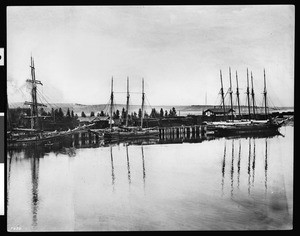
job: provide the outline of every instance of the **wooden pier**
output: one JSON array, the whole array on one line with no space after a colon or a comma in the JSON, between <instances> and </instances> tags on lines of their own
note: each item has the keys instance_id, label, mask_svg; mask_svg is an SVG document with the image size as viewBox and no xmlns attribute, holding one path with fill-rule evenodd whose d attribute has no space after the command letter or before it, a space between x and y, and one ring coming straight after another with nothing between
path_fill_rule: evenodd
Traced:
<instances>
[{"instance_id":1,"label":"wooden pier","mask_svg":"<svg viewBox=\"0 0 300 236\"><path fill-rule=\"evenodd\" d=\"M185 140L206 138L207 136L207 130L205 125L199 125L185 126L181 125L183 126L162 127L158 127L159 135L159 140L177 140L175 139ZM101 137L99 133L95 132L88 130L90 131L81 131L73 134L72 137L72 143L75 145L79 145L79 146L83 145L98 144L104 138L102 137ZM139 138L138 136L137 139Z\"/></svg>"},{"instance_id":2,"label":"wooden pier","mask_svg":"<svg viewBox=\"0 0 300 236\"><path fill-rule=\"evenodd\" d=\"M87 146L95 144L99 144L101 140L101 138L100 134L97 133L89 130L82 130L84 131L79 131L73 134L72 134L71 138L72 146L83 146L87 145Z\"/></svg>"},{"instance_id":3,"label":"wooden pier","mask_svg":"<svg viewBox=\"0 0 300 236\"><path fill-rule=\"evenodd\" d=\"M206 139L207 137L207 133L206 126L204 125L194 125L190 126L182 126L162 127L158 127L159 134L158 138L162 141L171 140L187 140ZM103 140L103 136L96 132L94 132L90 130L82 130L84 131L79 131L73 134L71 139L72 145L77 146L83 146L96 145L102 142ZM139 137L136 138L139 139Z\"/></svg>"},{"instance_id":4,"label":"wooden pier","mask_svg":"<svg viewBox=\"0 0 300 236\"><path fill-rule=\"evenodd\" d=\"M187 141L187 142L207 139L207 130L205 125L197 125L185 126L160 127L157 128L158 134L157 136L149 136L148 139L157 139L157 141L162 143L169 142L182 142ZM83 147L100 146L115 141L105 140L103 136L104 130L98 130L84 129L82 130L77 130L63 137L58 138L52 142L45 142L45 146L51 146L80 147L85 148ZM117 141L120 142L147 139L147 136L141 136L137 135L135 138L133 134L128 141L126 137ZM17 147L16 145L11 147Z\"/></svg>"},{"instance_id":5,"label":"wooden pier","mask_svg":"<svg viewBox=\"0 0 300 236\"><path fill-rule=\"evenodd\" d=\"M207 133L206 132L206 126L202 125L193 125L191 126L181 126L163 127L159 127L159 138L160 140L179 139L197 139L206 137Z\"/></svg>"}]
</instances>

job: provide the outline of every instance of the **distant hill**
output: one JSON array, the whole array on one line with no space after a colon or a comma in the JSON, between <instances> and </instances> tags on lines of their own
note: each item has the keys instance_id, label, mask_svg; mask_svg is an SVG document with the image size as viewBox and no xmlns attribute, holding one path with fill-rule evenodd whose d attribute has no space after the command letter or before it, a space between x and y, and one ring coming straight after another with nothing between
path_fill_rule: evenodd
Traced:
<instances>
[{"instance_id":1,"label":"distant hill","mask_svg":"<svg viewBox=\"0 0 300 236\"><path fill-rule=\"evenodd\" d=\"M46 112L51 111L52 108L57 109L61 108L65 114L67 112L68 108L76 114L80 116L83 110L86 115L90 115L92 111L96 114L102 111L109 113L109 106L106 104L101 104L89 105L74 103L53 103L44 108ZM184 116L189 114L198 115L202 114L203 111L209 108L220 107L215 105L185 105L187 106L181 105L157 105L153 106L145 106L145 110L149 115L153 107L159 112L161 108L168 111L174 107L177 111L177 115L182 115ZM15 103L9 104L9 108L18 108L16 107L24 108L29 107L23 104L25 103L17 102L19 103ZM294 111L294 107L281 107L275 110L270 108L270 112L277 111ZM129 112L138 112L140 105L129 105ZM118 109L121 113L123 107L126 108L126 104L114 104L114 110ZM249 112L247 106L241 106L241 112L245 113ZM264 108L257 108L257 113L264 113ZM234 109L238 112L238 108L234 105Z\"/></svg>"}]
</instances>

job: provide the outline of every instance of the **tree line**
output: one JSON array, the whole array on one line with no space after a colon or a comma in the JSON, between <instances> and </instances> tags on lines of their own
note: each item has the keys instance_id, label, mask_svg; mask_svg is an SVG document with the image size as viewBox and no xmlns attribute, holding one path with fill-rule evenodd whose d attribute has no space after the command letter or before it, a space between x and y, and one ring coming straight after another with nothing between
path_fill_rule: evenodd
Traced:
<instances>
[{"instance_id":1,"label":"tree line","mask_svg":"<svg viewBox=\"0 0 300 236\"><path fill-rule=\"evenodd\" d=\"M69 107L65 115L63 111L62 112L62 108L55 109L53 108L52 107L51 111L47 112L42 108L40 108L40 115L46 117L51 117L55 120L63 120L65 118L72 118L77 119L78 117L78 115L73 113L75 112L74 111L70 111Z\"/></svg>"},{"instance_id":2,"label":"tree line","mask_svg":"<svg viewBox=\"0 0 300 236\"><path fill-rule=\"evenodd\" d=\"M78 116L72 111L68 108L65 115L61 107L56 109L52 108L51 111L46 112L44 108L41 108L37 111L39 112L38 117L39 115L39 121L38 123L42 126L39 128L46 130L53 130L57 129L61 130L70 129L74 128L79 125ZM8 120L10 128L19 127L30 128L30 119L27 119L31 116L31 112L30 108L21 108L20 107L13 109L9 109Z\"/></svg>"},{"instance_id":3,"label":"tree line","mask_svg":"<svg viewBox=\"0 0 300 236\"><path fill-rule=\"evenodd\" d=\"M157 118L172 117L176 117L177 115L177 113L175 107L174 107L168 111L161 108L159 112L154 108L153 107L150 114L148 114L145 110L144 114L144 118ZM113 119L118 119L123 118L121 119L126 119L126 111L124 107L123 107L121 113L118 109L112 113L114 114L112 115ZM128 118L130 119L134 119L141 118L142 116L142 112L141 107L138 111L138 113L134 112L133 112L130 114L128 114ZM104 111L99 112L101 113L97 113L97 116L105 116L109 117L109 115L108 113L104 113ZM95 112L91 110L90 117L95 117ZM81 117L87 117L87 116L83 110L81 113Z\"/></svg>"}]
</instances>

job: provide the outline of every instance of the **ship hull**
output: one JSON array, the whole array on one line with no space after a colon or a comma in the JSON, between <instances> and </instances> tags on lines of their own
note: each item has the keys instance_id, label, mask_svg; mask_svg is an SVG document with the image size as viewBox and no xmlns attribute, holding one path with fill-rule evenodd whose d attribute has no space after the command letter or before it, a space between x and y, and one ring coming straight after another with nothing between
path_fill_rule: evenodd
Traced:
<instances>
[{"instance_id":1,"label":"ship hull","mask_svg":"<svg viewBox=\"0 0 300 236\"><path fill-rule=\"evenodd\" d=\"M128 131L105 132L103 138L104 136L104 141L114 141L118 140L120 141L124 140L141 139L145 138L158 137L159 135L159 131L157 130L148 130L144 131Z\"/></svg>"},{"instance_id":2,"label":"ship hull","mask_svg":"<svg viewBox=\"0 0 300 236\"><path fill-rule=\"evenodd\" d=\"M270 134L278 134L279 132L278 130L280 126L281 125L269 123L264 123L262 124L255 124L235 125L222 125L214 127L214 134L217 136L221 136L240 135L256 134L258 135L263 134L261 135Z\"/></svg>"},{"instance_id":3,"label":"ship hull","mask_svg":"<svg viewBox=\"0 0 300 236\"><path fill-rule=\"evenodd\" d=\"M43 146L52 145L55 143L60 143L62 142L70 139L71 141L71 137L68 133L68 135L60 135L49 137L40 137L38 136L30 138L8 139L10 138L7 139L7 147L10 148L18 148L34 146Z\"/></svg>"}]
</instances>

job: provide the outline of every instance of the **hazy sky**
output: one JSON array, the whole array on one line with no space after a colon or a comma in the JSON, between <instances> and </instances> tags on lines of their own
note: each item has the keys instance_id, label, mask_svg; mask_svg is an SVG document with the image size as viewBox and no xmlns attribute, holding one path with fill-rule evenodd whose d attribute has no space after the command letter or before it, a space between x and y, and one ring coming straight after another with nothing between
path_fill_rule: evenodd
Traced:
<instances>
[{"instance_id":1,"label":"hazy sky","mask_svg":"<svg viewBox=\"0 0 300 236\"><path fill-rule=\"evenodd\" d=\"M36 78L42 81L44 86L39 88L50 102L66 102L88 104L97 104L109 102L111 77L114 76L114 91L125 92L127 75L130 80L130 91L141 92L141 79L145 78L145 90L148 101L151 105L188 105L205 104L206 93L208 104L219 103L218 94L220 87L220 68L223 74L224 88L228 89L229 83L228 67L232 69L233 90L236 89L235 71L237 70L241 89L241 103L245 105L246 68L252 71L257 100L257 105L261 105L263 86L263 69L266 68L267 86L271 102L277 106L294 106L294 42L295 10L294 6L283 5L260 6L157 6L113 7L93 6L81 7L7 7L7 57L8 79L8 98L10 102L23 101L25 96L16 88L20 88L26 95L25 80L30 77L30 54L34 57L36 69ZM115 93L116 103L126 103L126 93ZM141 104L141 95L132 93L132 104Z\"/></svg>"}]
</instances>

